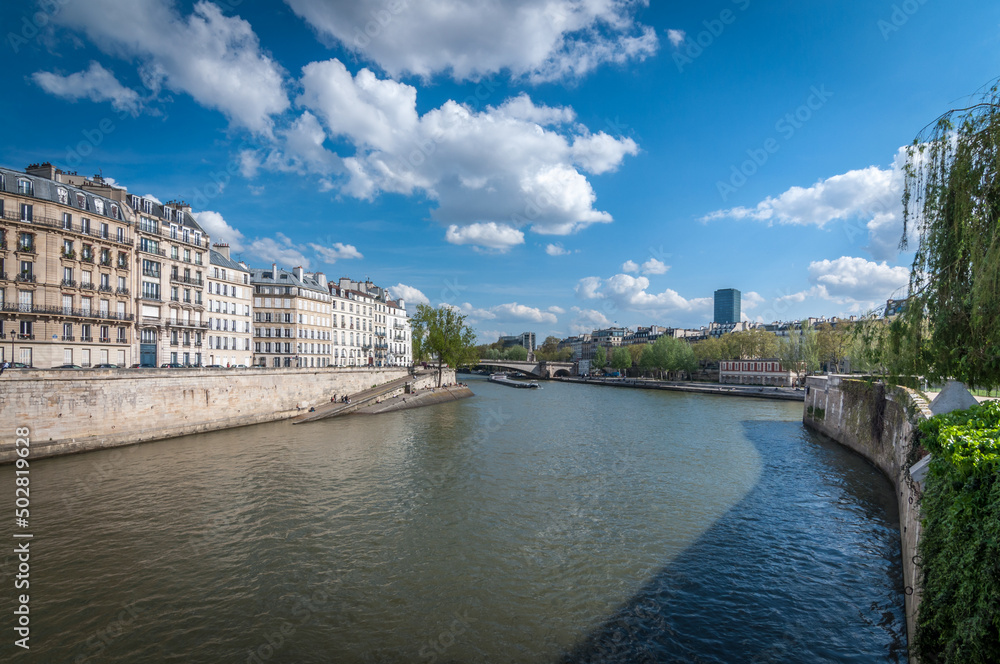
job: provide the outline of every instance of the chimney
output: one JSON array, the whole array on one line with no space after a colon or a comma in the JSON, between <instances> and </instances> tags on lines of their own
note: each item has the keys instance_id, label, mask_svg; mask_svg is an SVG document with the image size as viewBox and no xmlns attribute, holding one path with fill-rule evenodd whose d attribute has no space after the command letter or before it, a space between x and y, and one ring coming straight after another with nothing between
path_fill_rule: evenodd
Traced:
<instances>
[{"instance_id":1,"label":"chimney","mask_svg":"<svg viewBox=\"0 0 1000 664\"><path fill-rule=\"evenodd\" d=\"M276 263L272 263L272 279L277 279L278 277L277 267Z\"/></svg>"},{"instance_id":2,"label":"chimney","mask_svg":"<svg viewBox=\"0 0 1000 664\"><path fill-rule=\"evenodd\" d=\"M292 271L296 279L300 281L303 279L304 271L302 266L296 266Z\"/></svg>"},{"instance_id":3,"label":"chimney","mask_svg":"<svg viewBox=\"0 0 1000 664\"><path fill-rule=\"evenodd\" d=\"M405 310L406 309L405 302L403 299L399 299L398 302L399 309Z\"/></svg>"},{"instance_id":4,"label":"chimney","mask_svg":"<svg viewBox=\"0 0 1000 664\"><path fill-rule=\"evenodd\" d=\"M213 244L213 248L227 259L230 259L230 248L228 244L222 242Z\"/></svg>"},{"instance_id":5,"label":"chimney","mask_svg":"<svg viewBox=\"0 0 1000 664\"><path fill-rule=\"evenodd\" d=\"M324 273L320 272L316 272L314 276L317 281L321 287L326 288L327 286L327 279Z\"/></svg>"},{"instance_id":6,"label":"chimney","mask_svg":"<svg viewBox=\"0 0 1000 664\"><path fill-rule=\"evenodd\" d=\"M31 164L24 170L27 174L52 180L55 180L57 170L50 162L44 162L40 164Z\"/></svg>"}]
</instances>

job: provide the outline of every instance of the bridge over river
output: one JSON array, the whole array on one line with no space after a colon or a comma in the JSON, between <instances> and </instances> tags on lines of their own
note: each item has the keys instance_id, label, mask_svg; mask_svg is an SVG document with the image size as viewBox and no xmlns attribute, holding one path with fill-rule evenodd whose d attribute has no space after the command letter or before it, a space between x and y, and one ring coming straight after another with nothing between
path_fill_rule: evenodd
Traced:
<instances>
[{"instance_id":1,"label":"bridge over river","mask_svg":"<svg viewBox=\"0 0 1000 664\"><path fill-rule=\"evenodd\" d=\"M481 359L476 364L487 367L517 371L539 378L548 379L548 378L573 376L577 374L577 366L574 362L524 361L516 361Z\"/></svg>"}]
</instances>

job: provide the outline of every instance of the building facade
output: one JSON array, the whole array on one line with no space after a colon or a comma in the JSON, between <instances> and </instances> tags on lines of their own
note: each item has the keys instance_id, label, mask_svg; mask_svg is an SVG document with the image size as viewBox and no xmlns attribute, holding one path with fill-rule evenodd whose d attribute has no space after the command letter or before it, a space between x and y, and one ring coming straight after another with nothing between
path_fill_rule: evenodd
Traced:
<instances>
[{"instance_id":1,"label":"building facade","mask_svg":"<svg viewBox=\"0 0 1000 664\"><path fill-rule=\"evenodd\" d=\"M323 273L306 274L300 266L291 271L279 270L275 263L269 268L250 268L250 282L254 289L253 310L254 345L253 362L256 366L277 367L326 367L332 364L332 299Z\"/></svg>"},{"instance_id":2,"label":"building facade","mask_svg":"<svg viewBox=\"0 0 1000 664\"><path fill-rule=\"evenodd\" d=\"M209 365L234 366L248 366L252 365L253 343L253 319L252 315L253 289L250 283L250 271L248 267L231 259L228 244L215 244L210 252L210 266L206 279L207 292L206 299L208 328L206 334L205 364Z\"/></svg>"},{"instance_id":3,"label":"building facade","mask_svg":"<svg viewBox=\"0 0 1000 664\"><path fill-rule=\"evenodd\" d=\"M412 365L412 336L409 319L406 311L405 300L394 300L390 298L385 302L387 319L386 326L388 337L388 345L387 366L407 367Z\"/></svg>"},{"instance_id":4,"label":"building facade","mask_svg":"<svg viewBox=\"0 0 1000 664\"><path fill-rule=\"evenodd\" d=\"M129 195L126 199L136 218L136 297L139 362L144 365L180 364L187 366L204 365L204 340L208 330L205 302L205 275L209 267L210 239L191 214L191 208L183 203L160 204L148 198Z\"/></svg>"},{"instance_id":5,"label":"building facade","mask_svg":"<svg viewBox=\"0 0 1000 664\"><path fill-rule=\"evenodd\" d=\"M509 348L515 346L520 346L524 348L530 353L534 351L536 347L536 337L534 332L525 332L518 335L500 336L498 342L502 344L503 348Z\"/></svg>"},{"instance_id":6,"label":"building facade","mask_svg":"<svg viewBox=\"0 0 1000 664\"><path fill-rule=\"evenodd\" d=\"M0 167L0 359L43 369L63 365L94 366L100 364L128 365L134 359L132 350L134 311L130 296L133 270L133 217L120 198L124 190L98 186L83 188L70 183L68 175L48 164L32 165L23 172Z\"/></svg>"},{"instance_id":7,"label":"building facade","mask_svg":"<svg viewBox=\"0 0 1000 664\"><path fill-rule=\"evenodd\" d=\"M804 371L800 369L786 369L777 358L765 359L729 361L720 361L720 383L735 384L780 386L789 387L801 384L804 379Z\"/></svg>"},{"instance_id":8,"label":"building facade","mask_svg":"<svg viewBox=\"0 0 1000 664\"><path fill-rule=\"evenodd\" d=\"M741 292L736 289L720 289L715 291L714 296L714 315L713 322L721 324L726 324L737 323L741 321Z\"/></svg>"}]
</instances>

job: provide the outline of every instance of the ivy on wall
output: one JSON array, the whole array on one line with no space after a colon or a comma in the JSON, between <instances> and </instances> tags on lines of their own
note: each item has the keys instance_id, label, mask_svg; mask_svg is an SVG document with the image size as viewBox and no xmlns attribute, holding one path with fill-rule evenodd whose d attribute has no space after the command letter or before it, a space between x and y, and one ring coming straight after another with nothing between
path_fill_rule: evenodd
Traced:
<instances>
[{"instance_id":1,"label":"ivy on wall","mask_svg":"<svg viewBox=\"0 0 1000 664\"><path fill-rule=\"evenodd\" d=\"M932 454L921 502L923 530L919 548L924 579L915 646L924 662L954 664L1000 662L1000 479L1000 402L988 402L964 411L957 411L929 419L920 425L922 443Z\"/></svg>"}]
</instances>

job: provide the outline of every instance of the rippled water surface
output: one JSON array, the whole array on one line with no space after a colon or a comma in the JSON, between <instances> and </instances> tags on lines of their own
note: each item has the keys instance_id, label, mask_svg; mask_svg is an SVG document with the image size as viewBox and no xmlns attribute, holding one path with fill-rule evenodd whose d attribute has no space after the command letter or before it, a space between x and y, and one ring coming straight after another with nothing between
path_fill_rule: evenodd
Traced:
<instances>
[{"instance_id":1,"label":"rippled water surface","mask_svg":"<svg viewBox=\"0 0 1000 664\"><path fill-rule=\"evenodd\" d=\"M32 468L32 649L13 661L64 662L847 662L906 661L896 509L890 484L866 461L802 429L801 404L548 383L540 390L516 390L474 379L472 400L371 417L357 416L299 426L275 423L33 463ZM13 468L0 467L0 483L12 487ZM8 554L3 572L9 589L12 559Z\"/></svg>"}]
</instances>

